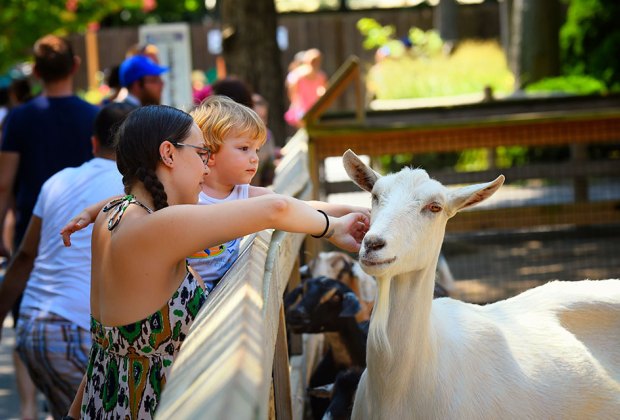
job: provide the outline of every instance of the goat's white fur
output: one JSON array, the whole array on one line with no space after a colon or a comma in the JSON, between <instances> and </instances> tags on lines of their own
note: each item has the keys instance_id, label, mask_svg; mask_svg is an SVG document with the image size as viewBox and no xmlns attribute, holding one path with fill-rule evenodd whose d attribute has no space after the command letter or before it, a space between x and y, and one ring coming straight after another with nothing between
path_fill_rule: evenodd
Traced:
<instances>
[{"instance_id":1,"label":"goat's white fur","mask_svg":"<svg viewBox=\"0 0 620 420\"><path fill-rule=\"evenodd\" d=\"M620 280L552 282L510 299L485 306L469 304L448 298L432 300L434 275L447 220L460 210L488 198L503 184L503 175L489 183L450 190L428 177L426 171L408 169L382 178L364 164L350 150L344 154L344 165L350 177L362 188L373 193L370 229L360 251L360 261L365 271L375 276L379 286L379 294L371 321L367 352L367 368L363 374L356 395L352 419L613 419L620 413ZM371 246L373 241L385 240L383 247Z\"/></svg>"}]
</instances>

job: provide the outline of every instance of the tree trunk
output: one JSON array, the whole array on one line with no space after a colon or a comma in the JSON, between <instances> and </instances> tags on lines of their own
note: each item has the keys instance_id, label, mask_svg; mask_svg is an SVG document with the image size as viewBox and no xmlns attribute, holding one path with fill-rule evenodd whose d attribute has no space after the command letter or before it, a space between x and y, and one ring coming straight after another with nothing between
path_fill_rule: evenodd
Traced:
<instances>
[{"instance_id":1,"label":"tree trunk","mask_svg":"<svg viewBox=\"0 0 620 420\"><path fill-rule=\"evenodd\" d=\"M278 145L283 145L285 140L284 105L284 82L281 66L280 51L276 41L277 17L274 0L220 0L223 43L223 55L226 62L227 74L237 76L251 85L255 91L265 97L269 104L269 126Z\"/></svg>"},{"instance_id":2,"label":"tree trunk","mask_svg":"<svg viewBox=\"0 0 620 420\"><path fill-rule=\"evenodd\" d=\"M440 0L439 4L435 7L433 17L433 23L435 28L444 42L448 47L449 50L453 49L456 45L459 36L458 25L458 5L456 0Z\"/></svg>"},{"instance_id":3,"label":"tree trunk","mask_svg":"<svg viewBox=\"0 0 620 420\"><path fill-rule=\"evenodd\" d=\"M547 77L557 76L559 72L559 32L561 21L561 8L558 0L514 0L513 4L510 43L510 63L515 76L515 84L517 89L521 89L529 84Z\"/></svg>"},{"instance_id":4,"label":"tree trunk","mask_svg":"<svg viewBox=\"0 0 620 420\"><path fill-rule=\"evenodd\" d=\"M499 4L500 33L501 45L508 59L510 49L511 41L511 27L513 7L514 0L501 0Z\"/></svg>"}]
</instances>

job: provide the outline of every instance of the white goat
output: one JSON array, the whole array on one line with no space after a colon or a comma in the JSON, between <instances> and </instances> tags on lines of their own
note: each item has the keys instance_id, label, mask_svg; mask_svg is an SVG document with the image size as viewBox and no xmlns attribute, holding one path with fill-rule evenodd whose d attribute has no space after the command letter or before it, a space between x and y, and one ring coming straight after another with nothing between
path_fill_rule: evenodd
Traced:
<instances>
[{"instance_id":1,"label":"white goat","mask_svg":"<svg viewBox=\"0 0 620 420\"><path fill-rule=\"evenodd\" d=\"M363 189L372 193L371 226L363 242L359 255L363 269L378 280L378 296L371 321L367 347L367 368L363 374L356 394L353 419L617 419L620 414L620 280L554 282L528 291L514 298L482 307L447 298L432 300L434 275L447 220L459 211L482 201L492 195L504 182L503 175L491 182L450 190L430 178L425 171L409 169L382 177L370 169L349 150L344 154L344 165L351 179Z\"/></svg>"},{"instance_id":2,"label":"white goat","mask_svg":"<svg viewBox=\"0 0 620 420\"><path fill-rule=\"evenodd\" d=\"M310 261L306 267L308 275L313 278L323 276L340 281L352 289L358 298L362 309L355 317L358 322L369 321L377 294L376 280L371 276L364 272L359 263L349 255L343 252L337 251L321 252L314 258ZM442 296L453 294L456 288L455 281L447 262L444 257L440 255L437 267L435 282L441 287L435 291L440 291Z\"/></svg>"}]
</instances>

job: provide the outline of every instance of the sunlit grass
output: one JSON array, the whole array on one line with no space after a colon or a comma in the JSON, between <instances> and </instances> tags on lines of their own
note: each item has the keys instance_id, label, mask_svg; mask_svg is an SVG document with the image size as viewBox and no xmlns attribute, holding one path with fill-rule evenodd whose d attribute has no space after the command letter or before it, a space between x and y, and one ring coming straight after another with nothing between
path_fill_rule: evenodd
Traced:
<instances>
[{"instance_id":1,"label":"sunlit grass","mask_svg":"<svg viewBox=\"0 0 620 420\"><path fill-rule=\"evenodd\" d=\"M376 99L397 99L462 95L482 92L486 86L491 87L495 93L506 94L512 92L514 84L514 78L508 67L504 53L497 43L493 41L465 41L459 45L452 55L438 55L431 58L404 56L395 58L389 57L378 63L369 70L367 80L369 89L375 94Z\"/></svg>"}]
</instances>

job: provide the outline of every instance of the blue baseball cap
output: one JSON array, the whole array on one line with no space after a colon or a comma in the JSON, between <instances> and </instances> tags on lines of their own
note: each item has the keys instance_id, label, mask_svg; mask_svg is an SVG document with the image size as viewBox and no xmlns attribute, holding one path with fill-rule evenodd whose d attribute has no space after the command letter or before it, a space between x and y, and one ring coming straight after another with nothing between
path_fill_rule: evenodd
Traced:
<instances>
[{"instance_id":1,"label":"blue baseball cap","mask_svg":"<svg viewBox=\"0 0 620 420\"><path fill-rule=\"evenodd\" d=\"M169 68L164 66L160 66L147 57L142 55L135 55L124 60L120 65L119 74L120 82L123 87L127 87L137 80L138 80L146 76L158 76L170 70Z\"/></svg>"}]
</instances>

